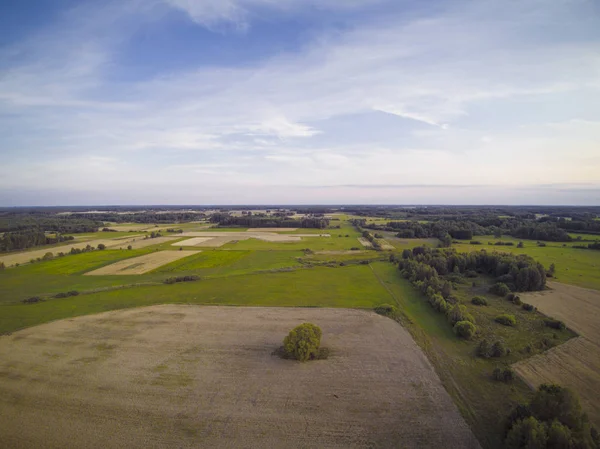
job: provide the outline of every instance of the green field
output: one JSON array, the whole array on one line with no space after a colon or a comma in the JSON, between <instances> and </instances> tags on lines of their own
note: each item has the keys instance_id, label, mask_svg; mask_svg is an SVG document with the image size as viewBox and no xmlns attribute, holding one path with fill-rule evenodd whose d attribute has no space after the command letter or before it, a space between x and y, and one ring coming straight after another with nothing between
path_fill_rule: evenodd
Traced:
<instances>
[{"instance_id":1,"label":"green field","mask_svg":"<svg viewBox=\"0 0 600 449\"><path fill-rule=\"evenodd\" d=\"M482 241L483 245L472 245L467 242L453 245L459 252L486 250L490 251L507 252L519 254L528 254L547 268L552 264L556 264L556 281L600 290L600 251L575 248L571 247L577 242L569 243L545 242L547 246L538 246L535 241L527 240L521 240L504 236L500 240L490 236L475 236L474 240ZM487 244L495 241L514 242L514 246L497 246ZM516 248L519 241L523 242L525 248Z\"/></svg>"}]
</instances>

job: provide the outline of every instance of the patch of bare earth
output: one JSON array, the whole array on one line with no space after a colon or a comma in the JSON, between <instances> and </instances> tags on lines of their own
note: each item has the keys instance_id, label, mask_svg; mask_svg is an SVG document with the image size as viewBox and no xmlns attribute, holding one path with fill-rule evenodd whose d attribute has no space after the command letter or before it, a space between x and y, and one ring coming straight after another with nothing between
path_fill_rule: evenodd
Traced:
<instances>
[{"instance_id":1,"label":"patch of bare earth","mask_svg":"<svg viewBox=\"0 0 600 449\"><path fill-rule=\"evenodd\" d=\"M202 251L158 251L152 253L120 261L114 263L86 273L84 275L134 275L143 274L153 270L161 266L192 255L197 254Z\"/></svg>"},{"instance_id":2,"label":"patch of bare earth","mask_svg":"<svg viewBox=\"0 0 600 449\"><path fill-rule=\"evenodd\" d=\"M368 251L362 250L325 250L321 251L315 251L314 254L321 255L339 255L358 254L363 254L367 252Z\"/></svg>"},{"instance_id":3,"label":"patch of bare earth","mask_svg":"<svg viewBox=\"0 0 600 449\"><path fill-rule=\"evenodd\" d=\"M365 238L361 237L359 237L358 240L361 245L367 248L372 248L373 246L371 242Z\"/></svg>"},{"instance_id":4,"label":"patch of bare earth","mask_svg":"<svg viewBox=\"0 0 600 449\"><path fill-rule=\"evenodd\" d=\"M514 368L533 388L543 383L556 383L569 387L579 394L584 409L589 415L593 423L600 426L600 369L600 291L592 290L550 281L551 290L520 295L523 301L535 305L542 313L562 321L570 328L581 335L544 353L515 364Z\"/></svg>"},{"instance_id":5,"label":"patch of bare earth","mask_svg":"<svg viewBox=\"0 0 600 449\"><path fill-rule=\"evenodd\" d=\"M250 228L246 230L248 231L246 232L290 232L295 231L299 228Z\"/></svg>"},{"instance_id":6,"label":"patch of bare earth","mask_svg":"<svg viewBox=\"0 0 600 449\"><path fill-rule=\"evenodd\" d=\"M377 241L382 249L385 250L393 250L395 249L394 246L393 246L385 240L383 239L378 239Z\"/></svg>"},{"instance_id":7,"label":"patch of bare earth","mask_svg":"<svg viewBox=\"0 0 600 449\"><path fill-rule=\"evenodd\" d=\"M196 246L200 244L213 239L212 237L194 237L196 238L186 239L186 240L174 243L170 246Z\"/></svg>"},{"instance_id":8,"label":"patch of bare earth","mask_svg":"<svg viewBox=\"0 0 600 449\"><path fill-rule=\"evenodd\" d=\"M89 245L93 248L97 248L99 244L103 244L108 248L126 247L136 240L144 239L140 235L123 238L111 239L100 239L74 243L68 243L64 245L35 250L21 252L9 254L4 256L0 256L0 262L4 262L7 267L17 263L21 264L29 262L32 259L42 258L46 253L50 252L56 256L59 252L68 253L72 248L81 249L85 248Z\"/></svg>"},{"instance_id":9,"label":"patch of bare earth","mask_svg":"<svg viewBox=\"0 0 600 449\"><path fill-rule=\"evenodd\" d=\"M127 242L127 246L123 246L125 248L130 245L132 249L136 249L143 248L149 246L158 245L164 243L169 242L178 238L179 237L158 237L154 238L147 238L149 239L140 238ZM110 248L116 248L115 244ZM117 246L122 247L122 243Z\"/></svg>"},{"instance_id":10,"label":"patch of bare earth","mask_svg":"<svg viewBox=\"0 0 600 449\"><path fill-rule=\"evenodd\" d=\"M50 323L0 337L0 429L3 445L15 449L42 447L49 449L71 447L100 448L369 448L380 447L425 448L480 448L478 444L425 357L405 329L393 321L370 312L342 309L252 308L211 307L170 305L111 312ZM286 360L271 355L291 328L305 321L315 322L324 330L323 344L331 349L330 359L303 363Z\"/></svg>"},{"instance_id":11,"label":"patch of bare earth","mask_svg":"<svg viewBox=\"0 0 600 449\"><path fill-rule=\"evenodd\" d=\"M197 246L221 246L226 243L234 241L244 240L253 238L269 242L278 242L282 243L287 242L299 242L305 237L330 237L330 234L278 234L274 232L252 232L248 231L242 232L214 232L208 231L206 232L185 232L179 236L186 237L219 238L216 242L224 242L217 245L211 240L207 240L199 243Z\"/></svg>"}]
</instances>

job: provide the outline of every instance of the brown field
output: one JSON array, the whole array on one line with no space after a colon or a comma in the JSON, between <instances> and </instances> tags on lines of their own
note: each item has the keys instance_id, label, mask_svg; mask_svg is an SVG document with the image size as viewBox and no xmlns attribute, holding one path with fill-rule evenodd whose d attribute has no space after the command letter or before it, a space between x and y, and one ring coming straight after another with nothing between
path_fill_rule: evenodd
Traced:
<instances>
[{"instance_id":1,"label":"brown field","mask_svg":"<svg viewBox=\"0 0 600 449\"><path fill-rule=\"evenodd\" d=\"M146 273L166 264L170 263L176 260L196 254L202 251L159 251L141 256L119 261L92 271L85 273L85 275L134 275Z\"/></svg>"},{"instance_id":2,"label":"brown field","mask_svg":"<svg viewBox=\"0 0 600 449\"><path fill-rule=\"evenodd\" d=\"M207 241L214 239L215 238L209 237L195 237L197 238L192 238L182 241L174 243L170 246L195 246Z\"/></svg>"},{"instance_id":3,"label":"brown field","mask_svg":"<svg viewBox=\"0 0 600 449\"><path fill-rule=\"evenodd\" d=\"M4 446L14 449L41 447L49 449L71 447L100 448L385 448L480 448L428 361L405 329L393 321L366 311L340 309L250 308L167 305L111 312L50 323L0 337L0 432ZM272 355L290 328L304 321L312 321L323 328L323 344L331 349L330 359L305 363L284 360Z\"/></svg>"},{"instance_id":4,"label":"brown field","mask_svg":"<svg viewBox=\"0 0 600 449\"><path fill-rule=\"evenodd\" d=\"M252 232L248 231L242 232L214 232L209 231L205 232L185 232L179 235L182 237L210 237L219 238L218 242L214 244L209 240L200 243L195 246L221 246L226 243L236 240L244 240L253 238L269 242L296 242L300 241L305 237L330 237L330 234L279 234L272 232Z\"/></svg>"},{"instance_id":5,"label":"brown field","mask_svg":"<svg viewBox=\"0 0 600 449\"><path fill-rule=\"evenodd\" d=\"M362 254L368 252L364 250L325 250L323 251L315 251L314 254L321 255L339 255L358 254Z\"/></svg>"},{"instance_id":6,"label":"brown field","mask_svg":"<svg viewBox=\"0 0 600 449\"><path fill-rule=\"evenodd\" d=\"M380 245L382 250L393 250L396 248L393 246L385 240L383 239L378 239L377 241Z\"/></svg>"},{"instance_id":7,"label":"brown field","mask_svg":"<svg viewBox=\"0 0 600 449\"><path fill-rule=\"evenodd\" d=\"M600 291L554 282L548 282L548 286L552 289L541 292L521 294L522 301L533 304L542 312L547 315L564 321L567 326L579 334L600 345Z\"/></svg>"},{"instance_id":8,"label":"brown field","mask_svg":"<svg viewBox=\"0 0 600 449\"><path fill-rule=\"evenodd\" d=\"M542 313L560 320L581 336L539 355L513 365L515 369L533 388L542 383L557 383L571 388L579 394L584 409L596 425L600 427L600 365L600 291L553 282L548 283L552 290L521 295L522 300L536 306Z\"/></svg>"},{"instance_id":9,"label":"brown field","mask_svg":"<svg viewBox=\"0 0 600 449\"><path fill-rule=\"evenodd\" d=\"M247 229L247 232L290 232L295 231L299 228L278 228L272 227L274 228L251 228Z\"/></svg>"},{"instance_id":10,"label":"brown field","mask_svg":"<svg viewBox=\"0 0 600 449\"><path fill-rule=\"evenodd\" d=\"M358 240L361 245L368 248L372 248L373 247L372 243L368 240L362 237L359 237Z\"/></svg>"},{"instance_id":11,"label":"brown field","mask_svg":"<svg viewBox=\"0 0 600 449\"><path fill-rule=\"evenodd\" d=\"M583 337L577 337L566 342L541 354L517 363L513 366L515 370L532 388L536 388L543 383L554 383L571 388L578 393L584 410L588 413L590 419L596 426L600 425L600 346Z\"/></svg>"},{"instance_id":12,"label":"brown field","mask_svg":"<svg viewBox=\"0 0 600 449\"><path fill-rule=\"evenodd\" d=\"M82 242L77 241L72 243L65 244L60 246L50 247L43 249L13 253L2 256L0 256L0 262L4 262L7 267L15 264L16 263L22 264L27 263L32 259L42 258L47 252L51 252L56 256L59 252L68 253L71 249L71 248L82 249L89 245L96 249L99 244L103 244L108 248L116 248L121 247L126 248L129 244L133 244L134 241L143 241L143 237L140 235L125 238L111 239L101 239ZM144 246L147 246L156 243L150 243Z\"/></svg>"},{"instance_id":13,"label":"brown field","mask_svg":"<svg viewBox=\"0 0 600 449\"><path fill-rule=\"evenodd\" d=\"M136 238L135 240L127 242L125 246L121 243L117 245L112 245L111 248L121 247L126 248L130 245L132 246L132 249L137 249L160 244L168 242L180 238L178 237L160 237L144 239L143 237L141 238Z\"/></svg>"},{"instance_id":14,"label":"brown field","mask_svg":"<svg viewBox=\"0 0 600 449\"><path fill-rule=\"evenodd\" d=\"M142 224L126 223L128 224L108 226L108 228L116 231L127 232L132 231L153 230L154 226L153 224Z\"/></svg>"}]
</instances>

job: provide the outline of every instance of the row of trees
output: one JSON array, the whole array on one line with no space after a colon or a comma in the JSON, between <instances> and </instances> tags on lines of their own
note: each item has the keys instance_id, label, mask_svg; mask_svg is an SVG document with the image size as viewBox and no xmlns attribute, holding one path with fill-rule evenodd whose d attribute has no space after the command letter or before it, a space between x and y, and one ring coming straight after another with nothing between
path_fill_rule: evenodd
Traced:
<instances>
[{"instance_id":1,"label":"row of trees","mask_svg":"<svg viewBox=\"0 0 600 449\"><path fill-rule=\"evenodd\" d=\"M96 220L89 219L71 215L60 216L43 214L31 214L7 213L0 216L0 232L31 231L31 230L52 232L57 233L78 233L95 232L103 224Z\"/></svg>"},{"instance_id":2,"label":"row of trees","mask_svg":"<svg viewBox=\"0 0 600 449\"><path fill-rule=\"evenodd\" d=\"M0 252L4 252L25 249L37 246L54 244L75 239L71 236L65 236L60 234L48 235L43 231L38 229L31 229L31 230L12 232L6 232L0 239Z\"/></svg>"},{"instance_id":3,"label":"row of trees","mask_svg":"<svg viewBox=\"0 0 600 449\"><path fill-rule=\"evenodd\" d=\"M399 269L420 272L426 269L421 266L427 266L434 270L437 275L445 275L451 273L465 275L469 278L478 273L484 273L496 277L499 282L503 282L513 291L535 291L544 289L546 284L546 271L544 267L529 256L494 252L488 252L484 250L477 252L459 253L454 249L435 249L424 247L416 247L411 250L407 249L402 252L402 259L399 263ZM423 275L418 275L416 280L424 280Z\"/></svg>"},{"instance_id":4,"label":"row of trees","mask_svg":"<svg viewBox=\"0 0 600 449\"><path fill-rule=\"evenodd\" d=\"M329 224L329 220L322 217L305 217L301 219L294 219L282 217L262 217L254 215L239 216L235 216L225 213L215 213L210 218L211 223L216 223L220 226L258 227L307 228L325 229Z\"/></svg>"},{"instance_id":5,"label":"row of trees","mask_svg":"<svg viewBox=\"0 0 600 449\"><path fill-rule=\"evenodd\" d=\"M444 219L429 222L409 221L391 221L384 224L367 224L366 220L361 220L362 226L370 229L396 231L399 238L436 238L443 239L449 236L454 239L465 240L470 240L476 235L485 235L492 234L498 236L506 234L519 238L548 241L567 242L573 240L564 229L558 227L556 223L540 222L534 220L510 219L499 219L492 220L487 218L480 221L466 220Z\"/></svg>"}]
</instances>

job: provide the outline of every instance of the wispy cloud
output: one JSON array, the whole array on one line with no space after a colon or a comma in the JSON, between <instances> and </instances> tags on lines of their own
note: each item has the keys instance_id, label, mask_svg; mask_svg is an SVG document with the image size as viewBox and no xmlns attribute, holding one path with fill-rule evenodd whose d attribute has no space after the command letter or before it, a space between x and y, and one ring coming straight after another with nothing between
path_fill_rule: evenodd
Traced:
<instances>
[{"instance_id":1,"label":"wispy cloud","mask_svg":"<svg viewBox=\"0 0 600 449\"><path fill-rule=\"evenodd\" d=\"M207 0L138 0L81 6L64 14L60 20L10 48L1 49L0 80L0 149L5 157L0 171L2 188L86 186L93 191L109 184L156 191L209 185L227 189L227 184L253 185L359 186L372 192L380 186L507 186L598 181L600 166L597 144L600 139L600 65L598 21L586 14L588 2L573 4L527 0L510 4L498 1L440 3L435 7L403 11L410 2L377 1ZM127 79L117 77L120 47L140 29L170 20L169 11L180 10L201 26L211 29L226 24L242 30L259 23L263 12L282 15L363 11L371 13L343 28L325 28L311 36L300 49L254 60L251 64L224 67L214 64L167 70L156 76ZM365 117L385 111L392 120L384 133ZM327 130L338 117L347 120L346 128L333 134ZM559 22L561 37L550 32ZM380 9L367 9L377 3Z\"/></svg>"}]
</instances>

